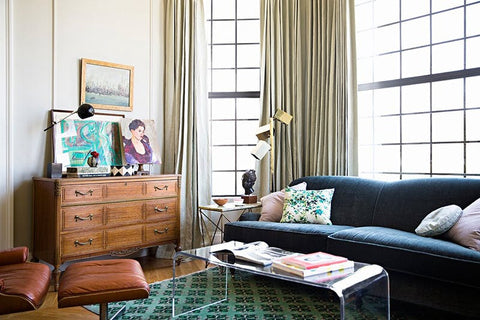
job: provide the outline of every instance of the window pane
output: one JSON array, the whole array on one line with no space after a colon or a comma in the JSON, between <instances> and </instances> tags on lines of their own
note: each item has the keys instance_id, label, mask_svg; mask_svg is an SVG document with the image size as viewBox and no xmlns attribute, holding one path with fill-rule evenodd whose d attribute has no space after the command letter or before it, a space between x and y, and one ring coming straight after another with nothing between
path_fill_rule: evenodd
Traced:
<instances>
[{"instance_id":1,"label":"window pane","mask_svg":"<svg viewBox=\"0 0 480 320\"><path fill-rule=\"evenodd\" d=\"M432 147L432 169L433 173L462 173L463 171L464 161L463 144L434 144Z\"/></svg>"},{"instance_id":2,"label":"window pane","mask_svg":"<svg viewBox=\"0 0 480 320\"><path fill-rule=\"evenodd\" d=\"M235 172L212 172L212 194L217 195L235 195Z\"/></svg>"},{"instance_id":3,"label":"window pane","mask_svg":"<svg viewBox=\"0 0 480 320\"><path fill-rule=\"evenodd\" d=\"M400 172L400 146L376 146L375 151L375 171L380 172Z\"/></svg>"},{"instance_id":4,"label":"window pane","mask_svg":"<svg viewBox=\"0 0 480 320\"><path fill-rule=\"evenodd\" d=\"M361 145L372 144L373 142L373 129L374 127L373 122L373 118L362 118L358 120L359 124L358 137L358 143Z\"/></svg>"},{"instance_id":5,"label":"window pane","mask_svg":"<svg viewBox=\"0 0 480 320\"><path fill-rule=\"evenodd\" d=\"M421 173L430 173L430 144L426 145L407 145L403 146L402 151L402 172Z\"/></svg>"},{"instance_id":6,"label":"window pane","mask_svg":"<svg viewBox=\"0 0 480 320\"><path fill-rule=\"evenodd\" d=\"M255 20L251 21L249 20L245 20L247 21L238 21L238 30L237 39L238 43L259 43L260 41L260 25L259 20Z\"/></svg>"},{"instance_id":7,"label":"window pane","mask_svg":"<svg viewBox=\"0 0 480 320\"><path fill-rule=\"evenodd\" d=\"M237 50L238 50L237 63L237 67L241 68L244 67L255 67L259 68L260 66L260 45L256 44L254 45L238 45Z\"/></svg>"},{"instance_id":8,"label":"window pane","mask_svg":"<svg viewBox=\"0 0 480 320\"><path fill-rule=\"evenodd\" d=\"M374 1L374 18L375 26L380 26L389 23L398 21L400 17L399 11L400 7L399 0L384 0L380 1Z\"/></svg>"},{"instance_id":9,"label":"window pane","mask_svg":"<svg viewBox=\"0 0 480 320\"><path fill-rule=\"evenodd\" d=\"M369 83L373 81L373 59L371 58L365 58L363 59L358 59L357 64L357 76L358 82L359 84L364 83Z\"/></svg>"},{"instance_id":10,"label":"window pane","mask_svg":"<svg viewBox=\"0 0 480 320\"><path fill-rule=\"evenodd\" d=\"M374 31L372 30L366 30L368 31L358 32L356 38L357 57L361 58L373 56L374 52Z\"/></svg>"},{"instance_id":11,"label":"window pane","mask_svg":"<svg viewBox=\"0 0 480 320\"><path fill-rule=\"evenodd\" d=\"M235 121L212 121L212 144L214 145L235 144Z\"/></svg>"},{"instance_id":12,"label":"window pane","mask_svg":"<svg viewBox=\"0 0 480 320\"><path fill-rule=\"evenodd\" d=\"M248 144L255 145L257 141L257 137L256 137L255 133L259 126L258 125L258 121L256 120L245 121L247 120L243 121L237 121L237 144Z\"/></svg>"},{"instance_id":13,"label":"window pane","mask_svg":"<svg viewBox=\"0 0 480 320\"><path fill-rule=\"evenodd\" d=\"M235 22L233 21L213 21L212 24L212 37L213 43L235 43Z\"/></svg>"},{"instance_id":14,"label":"window pane","mask_svg":"<svg viewBox=\"0 0 480 320\"><path fill-rule=\"evenodd\" d=\"M205 0L203 1L204 7L205 19L207 20L211 19L211 4L212 0ZM208 32L207 35L209 34Z\"/></svg>"},{"instance_id":15,"label":"window pane","mask_svg":"<svg viewBox=\"0 0 480 320\"><path fill-rule=\"evenodd\" d=\"M463 49L463 41L456 41L438 45L432 46L432 72L437 73L458 70L463 68L463 58L464 54Z\"/></svg>"},{"instance_id":16,"label":"window pane","mask_svg":"<svg viewBox=\"0 0 480 320\"><path fill-rule=\"evenodd\" d=\"M372 146L360 146L359 149L359 172L363 173L362 176L366 176L366 173L370 173L373 172L374 168L373 169L374 161L374 147Z\"/></svg>"},{"instance_id":17,"label":"window pane","mask_svg":"<svg viewBox=\"0 0 480 320\"><path fill-rule=\"evenodd\" d=\"M432 113L432 142L463 141L464 136L464 118L463 111L457 111L451 112Z\"/></svg>"},{"instance_id":18,"label":"window pane","mask_svg":"<svg viewBox=\"0 0 480 320\"><path fill-rule=\"evenodd\" d=\"M406 78L410 77L430 74L430 51L429 47L423 47L425 48L414 49L402 52L402 78Z\"/></svg>"},{"instance_id":19,"label":"window pane","mask_svg":"<svg viewBox=\"0 0 480 320\"><path fill-rule=\"evenodd\" d=\"M402 117L402 142L406 143L419 142L430 142L430 114L420 114L418 115L406 115Z\"/></svg>"},{"instance_id":20,"label":"window pane","mask_svg":"<svg viewBox=\"0 0 480 320\"><path fill-rule=\"evenodd\" d=\"M375 30L375 51L377 54L400 50L399 49L400 47L399 39L400 39L399 27L399 23L379 28Z\"/></svg>"},{"instance_id":21,"label":"window pane","mask_svg":"<svg viewBox=\"0 0 480 320\"><path fill-rule=\"evenodd\" d=\"M423 84L411 85L402 87L402 112L405 113L415 112L430 111L430 83L425 83Z\"/></svg>"},{"instance_id":22,"label":"window pane","mask_svg":"<svg viewBox=\"0 0 480 320\"><path fill-rule=\"evenodd\" d=\"M260 16L260 1L258 0L239 0L241 1L237 1L237 19L254 18L259 18Z\"/></svg>"},{"instance_id":23,"label":"window pane","mask_svg":"<svg viewBox=\"0 0 480 320\"><path fill-rule=\"evenodd\" d=\"M476 38L471 38L466 40L466 54L467 58L466 65L467 68L471 68L480 67L480 37L474 37Z\"/></svg>"},{"instance_id":24,"label":"window pane","mask_svg":"<svg viewBox=\"0 0 480 320\"><path fill-rule=\"evenodd\" d=\"M480 4L474 4L476 5L471 5L466 7L466 35L468 36L472 36L479 35L480 33L480 19L477 18L480 17Z\"/></svg>"},{"instance_id":25,"label":"window pane","mask_svg":"<svg viewBox=\"0 0 480 320\"><path fill-rule=\"evenodd\" d=\"M258 98L241 98L237 99L237 118L239 119L259 119L260 115L260 99ZM257 126L258 124L258 120L257 121Z\"/></svg>"},{"instance_id":26,"label":"window pane","mask_svg":"<svg viewBox=\"0 0 480 320\"><path fill-rule=\"evenodd\" d=\"M430 44L430 17L423 17L415 20L407 21L402 23L402 49L406 49L414 47L426 45Z\"/></svg>"},{"instance_id":27,"label":"window pane","mask_svg":"<svg viewBox=\"0 0 480 320\"><path fill-rule=\"evenodd\" d=\"M480 174L480 143L470 143L466 145L466 173L473 174Z\"/></svg>"},{"instance_id":28,"label":"window pane","mask_svg":"<svg viewBox=\"0 0 480 320\"><path fill-rule=\"evenodd\" d=\"M464 31L464 14L463 16L464 8L443 12L438 14L432 15L432 42L434 43L461 38L463 37Z\"/></svg>"},{"instance_id":29,"label":"window pane","mask_svg":"<svg viewBox=\"0 0 480 320\"><path fill-rule=\"evenodd\" d=\"M432 2L432 12L436 12L441 11L445 9L451 8L463 5L463 0L435 0L433 1Z\"/></svg>"},{"instance_id":30,"label":"window pane","mask_svg":"<svg viewBox=\"0 0 480 320\"><path fill-rule=\"evenodd\" d=\"M475 76L477 77L470 77L466 78L466 90L465 94L466 98L466 106L467 108L471 108L480 107L480 76Z\"/></svg>"},{"instance_id":31,"label":"window pane","mask_svg":"<svg viewBox=\"0 0 480 320\"><path fill-rule=\"evenodd\" d=\"M366 91L359 91L358 94L357 98L358 102L358 111L359 117L371 117L373 114L373 95L374 91L373 90L370 90Z\"/></svg>"},{"instance_id":32,"label":"window pane","mask_svg":"<svg viewBox=\"0 0 480 320\"><path fill-rule=\"evenodd\" d=\"M458 109L463 107L463 79L453 79L455 80L441 81L432 83L432 110Z\"/></svg>"},{"instance_id":33,"label":"window pane","mask_svg":"<svg viewBox=\"0 0 480 320\"><path fill-rule=\"evenodd\" d=\"M234 170L235 166L235 147L228 147L223 146L219 147L212 147L212 170Z\"/></svg>"},{"instance_id":34,"label":"window pane","mask_svg":"<svg viewBox=\"0 0 480 320\"><path fill-rule=\"evenodd\" d=\"M374 103L375 115L399 114L400 110L400 87L394 87L392 88L378 89L374 91Z\"/></svg>"},{"instance_id":35,"label":"window pane","mask_svg":"<svg viewBox=\"0 0 480 320\"><path fill-rule=\"evenodd\" d=\"M237 72L237 90L240 91L259 91L260 87L260 73L259 69L238 69Z\"/></svg>"},{"instance_id":36,"label":"window pane","mask_svg":"<svg viewBox=\"0 0 480 320\"><path fill-rule=\"evenodd\" d=\"M388 117L383 117L375 118L375 143L380 144L385 143L389 143L398 142L400 137L400 127L399 116L390 116Z\"/></svg>"},{"instance_id":37,"label":"window pane","mask_svg":"<svg viewBox=\"0 0 480 320\"><path fill-rule=\"evenodd\" d=\"M466 113L466 140L469 141L476 140L480 141L480 110L467 110ZM480 162L480 157L478 160L479 164Z\"/></svg>"},{"instance_id":38,"label":"window pane","mask_svg":"<svg viewBox=\"0 0 480 320\"><path fill-rule=\"evenodd\" d=\"M380 56L373 58L375 59L374 68L374 80L377 81L389 80L399 78L400 74L400 57L399 53L394 53L392 54L388 54Z\"/></svg>"},{"instance_id":39,"label":"window pane","mask_svg":"<svg viewBox=\"0 0 480 320\"><path fill-rule=\"evenodd\" d=\"M235 0L212 0L213 6L213 18L216 19L234 19L235 17Z\"/></svg>"},{"instance_id":40,"label":"window pane","mask_svg":"<svg viewBox=\"0 0 480 320\"><path fill-rule=\"evenodd\" d=\"M213 57L212 64L212 68L235 68L235 45L213 45L212 50Z\"/></svg>"},{"instance_id":41,"label":"window pane","mask_svg":"<svg viewBox=\"0 0 480 320\"><path fill-rule=\"evenodd\" d=\"M401 3L401 9L402 19L407 19L427 14L430 12L430 0L402 0Z\"/></svg>"},{"instance_id":42,"label":"window pane","mask_svg":"<svg viewBox=\"0 0 480 320\"><path fill-rule=\"evenodd\" d=\"M212 73L212 91L220 92L224 92L235 91L235 71L233 70L213 70Z\"/></svg>"},{"instance_id":43,"label":"window pane","mask_svg":"<svg viewBox=\"0 0 480 320\"><path fill-rule=\"evenodd\" d=\"M255 169L255 167L256 159L251 155L251 151L253 147L254 146L241 146L237 147L237 166L238 170L240 170L244 171L248 169Z\"/></svg>"},{"instance_id":44,"label":"window pane","mask_svg":"<svg viewBox=\"0 0 480 320\"><path fill-rule=\"evenodd\" d=\"M214 119L234 119L235 117L235 100L233 99L211 99L212 111L211 118Z\"/></svg>"}]
</instances>

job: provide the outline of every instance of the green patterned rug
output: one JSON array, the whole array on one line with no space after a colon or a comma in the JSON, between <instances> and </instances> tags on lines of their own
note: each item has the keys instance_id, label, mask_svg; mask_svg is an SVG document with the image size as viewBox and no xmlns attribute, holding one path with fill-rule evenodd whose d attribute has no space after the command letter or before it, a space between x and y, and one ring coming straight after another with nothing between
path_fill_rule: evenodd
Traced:
<instances>
[{"instance_id":1,"label":"green patterned rug","mask_svg":"<svg viewBox=\"0 0 480 320\"><path fill-rule=\"evenodd\" d=\"M338 299L332 292L325 290L237 271L232 278L229 274L229 293L228 300L175 318L176 319L227 319L235 320L246 319L250 320L259 319L322 319L328 320L339 319L339 312ZM204 305L224 296L224 290L223 283L225 279L225 275L220 268L212 268L208 270L177 278L178 305L182 312L193 309L200 304ZM151 291L148 299L127 301L109 304L109 312L112 316L125 304L126 308L122 316L116 319L172 319L172 280L166 280L150 285ZM400 312L392 313L391 320L403 320L426 319L423 313L417 317L404 308ZM355 316L355 320L368 319L378 319L372 311L364 310L362 315ZM86 306L87 309L98 314L98 306Z\"/></svg>"}]
</instances>

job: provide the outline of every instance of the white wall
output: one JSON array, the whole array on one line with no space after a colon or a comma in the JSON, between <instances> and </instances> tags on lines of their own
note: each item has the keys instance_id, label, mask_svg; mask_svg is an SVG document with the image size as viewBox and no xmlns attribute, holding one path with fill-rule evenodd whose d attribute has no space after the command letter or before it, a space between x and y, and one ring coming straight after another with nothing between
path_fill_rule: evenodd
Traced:
<instances>
[{"instance_id":1,"label":"white wall","mask_svg":"<svg viewBox=\"0 0 480 320\"><path fill-rule=\"evenodd\" d=\"M134 66L134 103L132 112L96 111L111 113L123 113L127 117L151 118L161 125L161 87L163 76L160 60L162 48L161 13L162 9L161 0L0 0L0 16L8 10L11 16L10 21L0 22L0 33L10 35L10 42L0 37L0 84L8 83L0 87L0 111L3 115L11 109L11 114L7 114L6 123L0 122L2 133L11 124L12 142L3 143L8 137L0 136L0 156L12 151L13 197L14 233L14 244L31 246L32 230L32 176L45 176L47 162L52 162L51 132L44 133L43 129L48 125L48 116L50 108L76 110L80 101L80 58L88 58ZM4 198L11 198L11 191L5 193L1 187L8 184L8 169L2 168L0 180L0 210L6 208ZM10 228L1 221L0 233L8 232ZM0 248L9 246L9 242L0 238ZM10 64L10 75L1 71ZM158 126L159 141L163 130ZM0 158L0 168L6 159ZM4 55L11 51L10 59ZM150 168L155 172L160 168ZM10 215L3 213L0 217Z\"/></svg>"}]
</instances>

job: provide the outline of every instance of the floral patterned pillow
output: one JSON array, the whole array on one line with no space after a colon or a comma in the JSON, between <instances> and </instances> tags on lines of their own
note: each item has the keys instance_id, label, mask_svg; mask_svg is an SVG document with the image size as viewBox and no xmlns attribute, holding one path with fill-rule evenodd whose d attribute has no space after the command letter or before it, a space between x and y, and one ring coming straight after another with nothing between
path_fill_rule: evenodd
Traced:
<instances>
[{"instance_id":1,"label":"floral patterned pillow","mask_svg":"<svg viewBox=\"0 0 480 320\"><path fill-rule=\"evenodd\" d=\"M285 197L282 218L280 222L307 223L322 224L331 225L330 217L331 211L331 201L334 193L334 189L314 190L295 190L289 187L285 188Z\"/></svg>"}]
</instances>

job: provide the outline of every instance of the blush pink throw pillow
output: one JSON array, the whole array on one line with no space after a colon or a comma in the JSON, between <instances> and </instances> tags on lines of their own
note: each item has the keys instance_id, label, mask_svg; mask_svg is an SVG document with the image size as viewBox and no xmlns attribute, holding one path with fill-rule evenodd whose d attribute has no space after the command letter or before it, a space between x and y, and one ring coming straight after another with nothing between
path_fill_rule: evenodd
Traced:
<instances>
[{"instance_id":1,"label":"blush pink throw pillow","mask_svg":"<svg viewBox=\"0 0 480 320\"><path fill-rule=\"evenodd\" d=\"M446 238L461 245L480 252L480 199L478 199L463 210L463 213L459 220L449 229L445 235Z\"/></svg>"},{"instance_id":2,"label":"blush pink throw pillow","mask_svg":"<svg viewBox=\"0 0 480 320\"><path fill-rule=\"evenodd\" d=\"M274 192L267 195L261 198L260 200L262 204L261 213L259 220L260 221L280 222L283 212L284 201L285 195L284 188L280 191ZM296 190L306 190L307 185L306 181L291 187Z\"/></svg>"}]
</instances>

